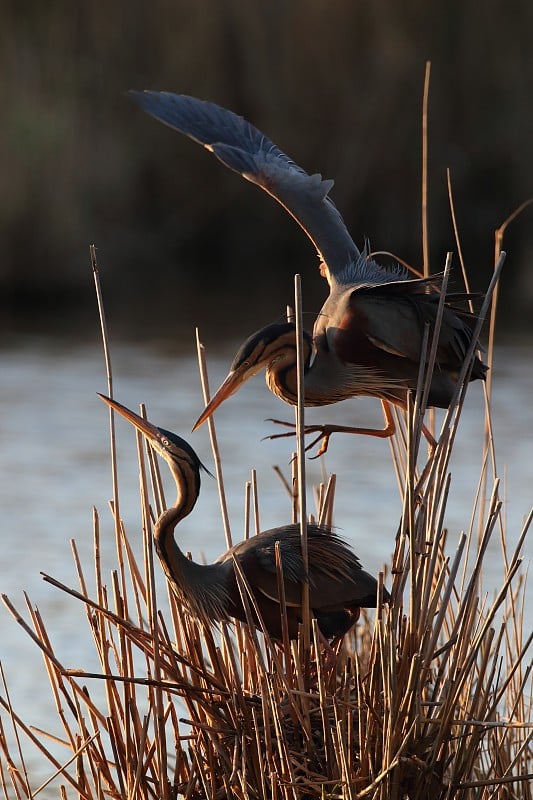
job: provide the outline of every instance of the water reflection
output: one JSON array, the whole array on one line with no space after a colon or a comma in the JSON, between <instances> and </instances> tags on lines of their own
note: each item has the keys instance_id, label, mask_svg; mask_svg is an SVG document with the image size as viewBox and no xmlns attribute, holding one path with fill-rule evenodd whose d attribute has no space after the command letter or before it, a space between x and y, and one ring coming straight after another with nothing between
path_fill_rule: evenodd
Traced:
<instances>
[{"instance_id":1,"label":"water reflection","mask_svg":"<svg viewBox=\"0 0 533 800\"><path fill-rule=\"evenodd\" d=\"M0 589L22 610L24 589L45 618L51 637L66 666L98 669L83 608L40 579L41 570L74 587L78 584L68 541L75 538L89 586L94 584L92 549L92 505L100 510L103 572L108 576L116 561L113 526L106 504L111 492L107 410L95 391L106 391L105 371L100 348L82 347L68 350L30 340L1 352L0 412L2 540L3 558L0 567ZM335 524L354 545L368 571L376 571L390 558L400 513L400 500L387 443L368 437L334 436L325 463L309 462L308 481L320 481L324 470L338 472ZM242 538L244 483L257 468L262 529L282 524L290 518L290 503L271 467L276 464L289 474L290 441L261 441L273 428L263 420L272 416L290 419L292 412L266 390L263 380L258 378L247 385L217 412L217 429L221 446L234 541ZM208 467L213 465L206 427L191 435L189 431L202 405L195 357L174 358L152 349L122 345L113 348L115 397L133 408L141 400L147 403L152 420L187 437ZM493 420L499 471L505 482L505 509L510 540L516 540L532 499L533 406L523 401L533 395L533 372L522 367L531 361L531 353L504 347L497 352L494 374ZM2 607L0 614L2 637L0 655L16 710L27 721L46 727L55 712L36 648ZM446 520L452 537L468 526L480 470L483 418L481 386L473 385L469 390L452 463L453 482ZM179 531L185 548L211 559L225 549L215 482L205 477L198 507ZM131 541L141 546L135 437L128 423L117 421L121 510ZM308 420L345 420L347 414L360 425L381 425L379 403L362 399L320 410L310 410ZM491 592L501 579L502 561L496 536L485 564L485 588ZM213 388L225 376L233 345L210 359L210 375ZM531 627L531 601L527 606L527 624Z\"/></svg>"}]
</instances>

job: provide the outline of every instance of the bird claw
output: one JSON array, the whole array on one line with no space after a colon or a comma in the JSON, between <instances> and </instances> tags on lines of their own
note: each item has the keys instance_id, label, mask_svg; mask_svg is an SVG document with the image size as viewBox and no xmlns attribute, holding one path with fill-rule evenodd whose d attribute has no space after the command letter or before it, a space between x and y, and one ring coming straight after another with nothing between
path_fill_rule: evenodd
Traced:
<instances>
[{"instance_id":1,"label":"bird claw","mask_svg":"<svg viewBox=\"0 0 533 800\"><path fill-rule=\"evenodd\" d=\"M332 431L328 431L326 430L328 426L322 426L316 425L314 426L309 426L304 429L305 434L318 432L320 434L314 438L312 442L305 447L305 452L310 450L321 440L323 440L316 454L310 457L312 461L327 453L329 441Z\"/></svg>"},{"instance_id":2,"label":"bird claw","mask_svg":"<svg viewBox=\"0 0 533 800\"><path fill-rule=\"evenodd\" d=\"M305 452L310 451L321 439L322 442L316 454L311 456L311 460L318 458L327 452L330 437L334 431L327 429L331 426L325 425L312 425L304 427L304 435L318 433L318 435L305 448ZM296 435L296 424L276 419L270 418L266 421L294 429L290 432L268 435L266 439L272 440Z\"/></svg>"}]
</instances>

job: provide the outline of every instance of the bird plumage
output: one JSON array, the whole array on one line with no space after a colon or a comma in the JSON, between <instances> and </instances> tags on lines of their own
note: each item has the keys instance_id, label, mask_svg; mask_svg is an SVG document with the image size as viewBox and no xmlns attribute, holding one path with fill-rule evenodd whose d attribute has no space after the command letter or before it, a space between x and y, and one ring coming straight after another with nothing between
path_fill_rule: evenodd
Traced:
<instances>
[{"instance_id":1,"label":"bird plumage","mask_svg":"<svg viewBox=\"0 0 533 800\"><path fill-rule=\"evenodd\" d=\"M321 272L328 280L330 293L316 320L312 337L307 334L304 344L312 343L305 370L304 405L322 405L359 395L370 395L405 407L408 390L416 388L426 324L431 337L435 331L441 277L413 278L401 267L385 269L355 245L339 212L328 195L334 183L317 174L309 175L254 126L229 110L196 98L164 92L130 92L136 103L152 116L203 145L225 165L266 191L290 213L314 243L321 261ZM201 424L224 399L263 367L267 368L267 384L278 396L290 403L295 403L295 344L290 340L289 329L279 326L280 340L274 349L272 325L251 335L242 347L263 339L277 352L271 359L266 348L235 365L195 425ZM430 406L448 407L471 339L475 318L456 307L461 295L446 300L439 331L436 362L428 400ZM470 380L484 378L487 367L475 356Z\"/></svg>"},{"instance_id":2,"label":"bird plumage","mask_svg":"<svg viewBox=\"0 0 533 800\"><path fill-rule=\"evenodd\" d=\"M100 395L107 404L134 425L168 464L176 484L177 494L176 503L161 514L154 527L155 547L167 579L180 601L193 616L207 623L226 621L232 618L247 621L233 559L238 561L253 594L267 630L273 638L282 639L280 604L275 546L279 542L289 635L295 639L302 619L302 584L308 579L310 608L324 637L330 639L343 635L356 622L360 607L376 607L378 587L376 579L362 569L359 559L347 544L329 527L308 524L308 570L305 574L299 525L293 524L265 531L232 547L211 564L199 564L187 558L178 546L174 537L174 529L193 509L200 491L200 472L203 466L195 452L185 440L173 433L158 427L110 398ZM384 601L390 598L384 590Z\"/></svg>"}]
</instances>

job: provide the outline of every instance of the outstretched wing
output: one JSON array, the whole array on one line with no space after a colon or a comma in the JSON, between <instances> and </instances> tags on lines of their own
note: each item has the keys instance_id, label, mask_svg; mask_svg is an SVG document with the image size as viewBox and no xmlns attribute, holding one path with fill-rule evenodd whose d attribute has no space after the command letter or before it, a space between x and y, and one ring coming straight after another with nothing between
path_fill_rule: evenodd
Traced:
<instances>
[{"instance_id":1,"label":"outstretched wing","mask_svg":"<svg viewBox=\"0 0 533 800\"><path fill-rule=\"evenodd\" d=\"M360 255L337 209L327 195L333 185L333 180L323 180L319 174L310 175L297 165L259 130L241 117L215 104L192 97L165 92L145 91L130 91L131 98L149 114L206 147L225 165L267 192L289 212L305 231L315 246L321 259L327 266L326 275L330 281L342 276L348 267L359 259Z\"/></svg>"}]
</instances>

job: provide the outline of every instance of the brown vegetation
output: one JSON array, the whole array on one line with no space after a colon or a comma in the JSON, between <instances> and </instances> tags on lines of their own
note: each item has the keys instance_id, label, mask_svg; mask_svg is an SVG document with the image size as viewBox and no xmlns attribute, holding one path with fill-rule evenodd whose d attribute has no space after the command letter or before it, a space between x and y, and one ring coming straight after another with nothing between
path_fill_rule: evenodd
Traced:
<instances>
[{"instance_id":1,"label":"brown vegetation","mask_svg":"<svg viewBox=\"0 0 533 800\"><path fill-rule=\"evenodd\" d=\"M157 464L138 440L144 547L130 540L120 518L116 468L111 508L116 532L117 562L111 587L104 584L99 561L100 521L94 514L95 588L89 589L88 566L82 564L72 544L80 587L72 590L46 575L45 579L84 605L101 667L99 674L69 668L68 655L53 651L49 627L29 601L26 622L5 596L3 601L43 652L69 757L60 763L46 748L46 737L13 714L7 692L0 697L3 722L0 737L6 768L0 769L0 781L7 799L10 784L19 797L31 797L20 751L9 751L5 731L9 720L21 741L28 737L50 761L51 779L60 783L61 797L170 798L331 798L508 800L531 799L531 665L525 661L532 637L522 626L524 581L520 553L531 515L513 552L508 551L497 476L486 498L485 488L494 454L490 432L490 398L487 402L487 453L471 520L451 553L444 519L450 478L448 466L462 406L460 392L444 423L435 451L427 458L419 453L424 383L392 443L392 464L397 473L404 500L391 567L384 573L393 593L390 607L380 607L373 620L364 615L353 635L348 636L333 673L326 671L314 626L310 653L303 638L282 650L246 624L213 632L188 617L170 590L165 598L157 590L150 528L165 504ZM504 571L501 587L492 599L483 594L482 575L488 542L495 532L499 533ZM334 479L317 489L317 518L329 521L333 513ZM96 703L90 689L94 680L105 685L105 703ZM243 575L241 593L251 602ZM288 509L299 506L291 495Z\"/></svg>"}]
</instances>

